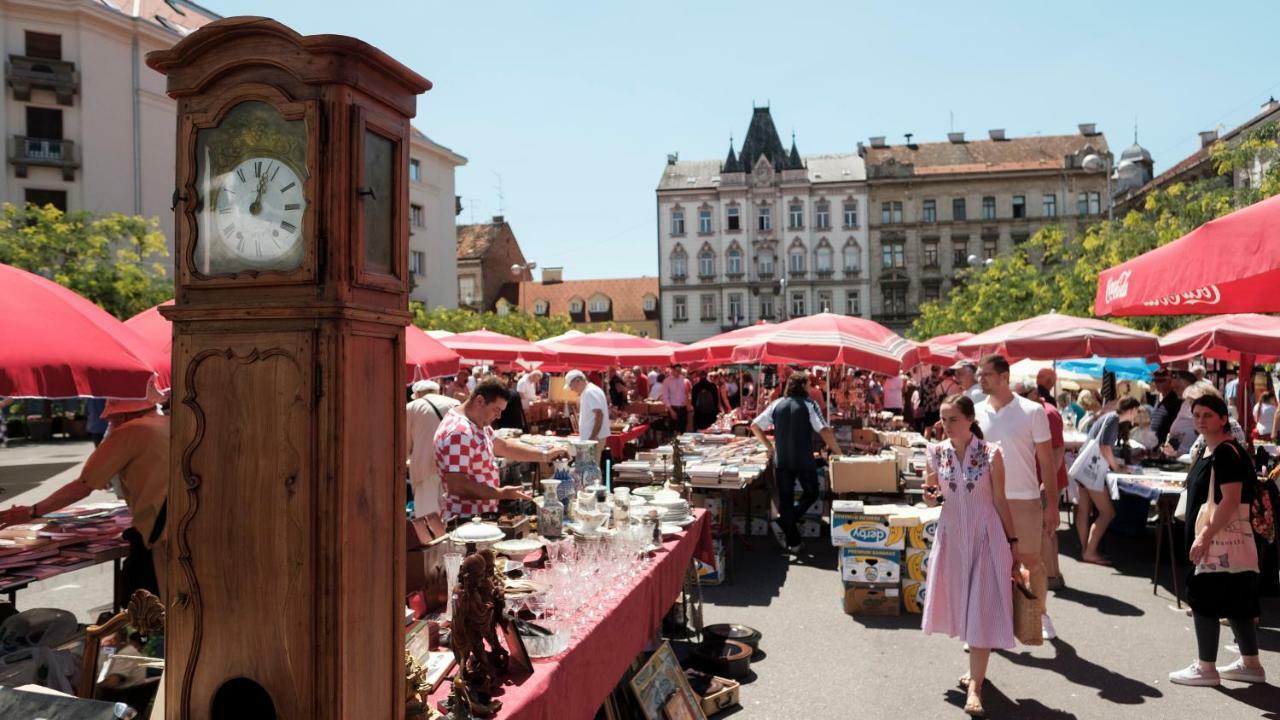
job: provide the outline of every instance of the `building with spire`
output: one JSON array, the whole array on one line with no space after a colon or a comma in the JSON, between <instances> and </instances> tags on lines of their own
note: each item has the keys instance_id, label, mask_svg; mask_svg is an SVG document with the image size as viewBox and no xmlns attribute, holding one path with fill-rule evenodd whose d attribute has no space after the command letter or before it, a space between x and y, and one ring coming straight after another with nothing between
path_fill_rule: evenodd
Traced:
<instances>
[{"instance_id":1,"label":"building with spire","mask_svg":"<svg viewBox=\"0 0 1280 720\"><path fill-rule=\"evenodd\" d=\"M869 287L866 222L867 186L863 160L856 153L801 156L793 133L789 150L783 145L768 106L754 108L746 135L736 152L732 138L724 160L682 160L670 154L656 190L662 338L688 343L763 320L775 321L826 311L869 317Z\"/></svg>"}]
</instances>

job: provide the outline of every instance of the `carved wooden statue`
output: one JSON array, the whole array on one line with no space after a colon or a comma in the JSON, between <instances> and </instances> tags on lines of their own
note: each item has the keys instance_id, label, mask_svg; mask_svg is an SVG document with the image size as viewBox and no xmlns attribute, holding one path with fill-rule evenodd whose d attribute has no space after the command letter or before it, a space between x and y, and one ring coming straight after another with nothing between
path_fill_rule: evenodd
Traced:
<instances>
[{"instance_id":1,"label":"carved wooden statue","mask_svg":"<svg viewBox=\"0 0 1280 720\"><path fill-rule=\"evenodd\" d=\"M498 642L495 627L496 611L492 553L488 550L465 557L453 593L453 612L451 620L451 645L458 668L451 695L440 708L454 717L492 717L502 705L491 698L500 685L505 668L506 654Z\"/></svg>"}]
</instances>

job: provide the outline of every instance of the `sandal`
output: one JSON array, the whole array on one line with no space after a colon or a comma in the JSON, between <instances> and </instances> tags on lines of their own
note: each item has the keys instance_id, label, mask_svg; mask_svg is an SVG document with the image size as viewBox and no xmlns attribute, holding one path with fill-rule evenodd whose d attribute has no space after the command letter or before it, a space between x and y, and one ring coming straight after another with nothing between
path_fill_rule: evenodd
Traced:
<instances>
[{"instance_id":1,"label":"sandal","mask_svg":"<svg viewBox=\"0 0 1280 720\"><path fill-rule=\"evenodd\" d=\"M986 718L987 716L986 712L982 704L980 699L968 699L964 707L964 712L971 717L976 718Z\"/></svg>"},{"instance_id":2,"label":"sandal","mask_svg":"<svg viewBox=\"0 0 1280 720\"><path fill-rule=\"evenodd\" d=\"M966 673L959 677L957 683L959 688L967 691L971 680L970 674Z\"/></svg>"}]
</instances>

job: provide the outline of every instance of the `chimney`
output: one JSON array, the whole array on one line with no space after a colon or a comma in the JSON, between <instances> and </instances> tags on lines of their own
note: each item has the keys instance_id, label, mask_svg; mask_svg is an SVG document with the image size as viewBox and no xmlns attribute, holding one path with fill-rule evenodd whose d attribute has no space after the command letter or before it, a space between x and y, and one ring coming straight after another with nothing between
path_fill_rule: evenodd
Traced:
<instances>
[{"instance_id":1,"label":"chimney","mask_svg":"<svg viewBox=\"0 0 1280 720\"><path fill-rule=\"evenodd\" d=\"M1209 146L1218 140L1218 130L1201 131L1199 134L1201 149Z\"/></svg>"},{"instance_id":2,"label":"chimney","mask_svg":"<svg viewBox=\"0 0 1280 720\"><path fill-rule=\"evenodd\" d=\"M1280 109L1280 101L1277 101L1272 95L1262 106L1262 110L1265 112L1271 112Z\"/></svg>"},{"instance_id":3,"label":"chimney","mask_svg":"<svg viewBox=\"0 0 1280 720\"><path fill-rule=\"evenodd\" d=\"M501 224L505 223L504 215L494 215L492 219L492 224Z\"/></svg>"},{"instance_id":4,"label":"chimney","mask_svg":"<svg viewBox=\"0 0 1280 720\"><path fill-rule=\"evenodd\" d=\"M964 132L949 132L947 135L949 142L956 144L961 144L965 143Z\"/></svg>"},{"instance_id":5,"label":"chimney","mask_svg":"<svg viewBox=\"0 0 1280 720\"><path fill-rule=\"evenodd\" d=\"M873 136L869 138L871 148L883 148L887 147L886 139L885 136Z\"/></svg>"},{"instance_id":6,"label":"chimney","mask_svg":"<svg viewBox=\"0 0 1280 720\"><path fill-rule=\"evenodd\" d=\"M556 284L563 282L562 275L563 267L542 267L541 282L544 285Z\"/></svg>"},{"instance_id":7,"label":"chimney","mask_svg":"<svg viewBox=\"0 0 1280 720\"><path fill-rule=\"evenodd\" d=\"M667 165L675 165L678 160L678 152L676 153L669 153L667 156Z\"/></svg>"},{"instance_id":8,"label":"chimney","mask_svg":"<svg viewBox=\"0 0 1280 720\"><path fill-rule=\"evenodd\" d=\"M1002 141L1006 140L1005 129L990 129L989 132L989 136L991 140L996 141Z\"/></svg>"},{"instance_id":9,"label":"chimney","mask_svg":"<svg viewBox=\"0 0 1280 720\"><path fill-rule=\"evenodd\" d=\"M1082 123L1078 125L1079 132L1083 136L1093 136L1098 134L1096 130L1096 123Z\"/></svg>"}]
</instances>

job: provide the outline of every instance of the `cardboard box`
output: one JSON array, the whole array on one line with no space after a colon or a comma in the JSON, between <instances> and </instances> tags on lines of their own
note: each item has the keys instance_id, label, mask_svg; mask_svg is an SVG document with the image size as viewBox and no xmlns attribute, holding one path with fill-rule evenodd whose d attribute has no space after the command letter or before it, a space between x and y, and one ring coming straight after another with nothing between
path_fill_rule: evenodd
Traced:
<instances>
[{"instance_id":1,"label":"cardboard box","mask_svg":"<svg viewBox=\"0 0 1280 720\"><path fill-rule=\"evenodd\" d=\"M694 564L702 585L719 585L724 581L726 563L724 550L722 542L719 538L713 538L713 545L714 563L709 565L694 557Z\"/></svg>"},{"instance_id":2,"label":"cardboard box","mask_svg":"<svg viewBox=\"0 0 1280 720\"><path fill-rule=\"evenodd\" d=\"M832 491L837 494L846 493L895 493L899 490L897 461L893 456L878 456L842 456L832 457L829 466L829 474Z\"/></svg>"},{"instance_id":3,"label":"cardboard box","mask_svg":"<svg viewBox=\"0 0 1280 720\"><path fill-rule=\"evenodd\" d=\"M718 495L712 495L695 491L691 495L689 501L690 506L694 508L702 508L706 510L711 524L714 530L718 531L723 520L724 502L724 498Z\"/></svg>"},{"instance_id":4,"label":"cardboard box","mask_svg":"<svg viewBox=\"0 0 1280 720\"><path fill-rule=\"evenodd\" d=\"M765 517L769 515L771 511L772 502L772 495L768 489L753 488L749 490L748 499L748 507L750 515L756 517Z\"/></svg>"},{"instance_id":5,"label":"cardboard box","mask_svg":"<svg viewBox=\"0 0 1280 720\"><path fill-rule=\"evenodd\" d=\"M902 590L902 596L904 609L911 614L918 614L922 613L926 598L926 583L920 580L907 579L903 581Z\"/></svg>"},{"instance_id":6,"label":"cardboard box","mask_svg":"<svg viewBox=\"0 0 1280 720\"><path fill-rule=\"evenodd\" d=\"M808 516L801 519L797 524L799 532L802 538L811 539L820 538L823 524L821 517Z\"/></svg>"},{"instance_id":7,"label":"cardboard box","mask_svg":"<svg viewBox=\"0 0 1280 720\"><path fill-rule=\"evenodd\" d=\"M754 537L762 537L766 536L770 533L769 522L761 517L756 517L751 519L750 528L750 535Z\"/></svg>"},{"instance_id":8,"label":"cardboard box","mask_svg":"<svg viewBox=\"0 0 1280 720\"><path fill-rule=\"evenodd\" d=\"M738 536L746 536L748 533L748 526L747 517L740 515L735 515L732 519L732 523L733 533Z\"/></svg>"},{"instance_id":9,"label":"cardboard box","mask_svg":"<svg viewBox=\"0 0 1280 720\"><path fill-rule=\"evenodd\" d=\"M858 547L900 551L905 549L906 543L907 528L890 524L890 516L901 511L901 506L865 506L859 501L836 500L832 502L831 519L831 541L834 546L854 545Z\"/></svg>"},{"instance_id":10,"label":"cardboard box","mask_svg":"<svg viewBox=\"0 0 1280 720\"><path fill-rule=\"evenodd\" d=\"M840 549L838 562L843 582L865 587L897 587L902 577L903 556L900 551L869 549L847 546Z\"/></svg>"},{"instance_id":11,"label":"cardboard box","mask_svg":"<svg viewBox=\"0 0 1280 720\"><path fill-rule=\"evenodd\" d=\"M920 525L909 529L909 543L911 547L925 549L931 547L936 537L937 528L942 508L940 506L916 511L920 519Z\"/></svg>"},{"instance_id":12,"label":"cardboard box","mask_svg":"<svg viewBox=\"0 0 1280 720\"><path fill-rule=\"evenodd\" d=\"M900 592L898 588L875 588L851 587L845 589L843 606L846 613L853 615L884 616L899 616L901 612L901 605Z\"/></svg>"},{"instance_id":13,"label":"cardboard box","mask_svg":"<svg viewBox=\"0 0 1280 720\"><path fill-rule=\"evenodd\" d=\"M930 550L908 546L905 555L905 568L902 576L904 580L909 579L923 582L927 577L931 552Z\"/></svg>"}]
</instances>

